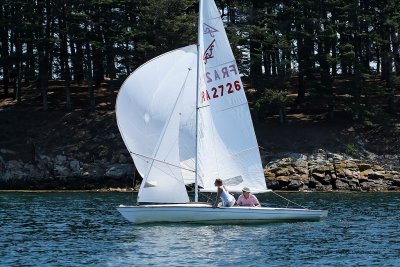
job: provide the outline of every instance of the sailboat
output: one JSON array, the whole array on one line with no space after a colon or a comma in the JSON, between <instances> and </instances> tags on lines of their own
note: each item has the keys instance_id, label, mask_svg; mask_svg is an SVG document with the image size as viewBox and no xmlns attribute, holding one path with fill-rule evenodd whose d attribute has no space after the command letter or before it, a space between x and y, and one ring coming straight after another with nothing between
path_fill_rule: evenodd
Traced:
<instances>
[{"instance_id":1,"label":"sailboat","mask_svg":"<svg viewBox=\"0 0 400 267\"><path fill-rule=\"evenodd\" d=\"M143 180L138 193L137 205L121 205L116 208L128 221L135 223L176 222L201 223L244 223L304 220L317 221L327 216L327 211L306 209L263 207L259 208L238 206L214 208L210 204L198 202L199 192L217 192L214 184L215 178L220 178L229 192L241 192L243 187L251 188L253 193L261 193L269 191L266 184L258 146L248 104L238 68L226 34L220 14L213 0L199 0L198 44L176 49L153 59L138 68L126 79L119 92L116 104L117 123L122 137ZM195 193L194 202L190 202L186 185L194 184Z\"/></svg>"}]
</instances>

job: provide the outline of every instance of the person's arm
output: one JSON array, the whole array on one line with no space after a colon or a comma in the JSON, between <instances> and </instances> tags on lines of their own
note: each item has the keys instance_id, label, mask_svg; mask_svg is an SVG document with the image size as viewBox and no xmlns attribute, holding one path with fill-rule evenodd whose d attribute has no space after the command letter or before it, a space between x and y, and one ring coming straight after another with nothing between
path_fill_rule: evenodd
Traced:
<instances>
[{"instance_id":1,"label":"person's arm","mask_svg":"<svg viewBox=\"0 0 400 267\"><path fill-rule=\"evenodd\" d=\"M220 197L222 190L220 187L217 187L217 191L216 200L213 206L215 209L217 207L218 203L218 201Z\"/></svg>"},{"instance_id":2,"label":"person's arm","mask_svg":"<svg viewBox=\"0 0 400 267\"><path fill-rule=\"evenodd\" d=\"M260 207L261 206L256 196L252 195L254 198L254 202L255 202L254 206L256 207Z\"/></svg>"},{"instance_id":3,"label":"person's arm","mask_svg":"<svg viewBox=\"0 0 400 267\"><path fill-rule=\"evenodd\" d=\"M237 200L236 202L238 206L241 206L242 204L242 195L240 195Z\"/></svg>"}]
</instances>

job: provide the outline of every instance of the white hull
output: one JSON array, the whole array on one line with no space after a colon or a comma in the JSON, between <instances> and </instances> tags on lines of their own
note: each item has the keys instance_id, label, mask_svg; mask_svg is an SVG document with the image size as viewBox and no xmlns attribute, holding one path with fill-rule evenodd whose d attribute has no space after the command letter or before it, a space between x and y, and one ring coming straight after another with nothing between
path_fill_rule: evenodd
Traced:
<instances>
[{"instance_id":1,"label":"white hull","mask_svg":"<svg viewBox=\"0 0 400 267\"><path fill-rule=\"evenodd\" d=\"M277 222L300 221L318 221L326 217L329 211L321 210L298 209L286 208L279 208L263 207L259 208L247 207L213 208L207 204L198 204L176 204L154 205L130 206L120 205L117 209L127 220L135 224L148 223L174 222L195 223L205 223L209 224L224 223L256 223Z\"/></svg>"}]
</instances>

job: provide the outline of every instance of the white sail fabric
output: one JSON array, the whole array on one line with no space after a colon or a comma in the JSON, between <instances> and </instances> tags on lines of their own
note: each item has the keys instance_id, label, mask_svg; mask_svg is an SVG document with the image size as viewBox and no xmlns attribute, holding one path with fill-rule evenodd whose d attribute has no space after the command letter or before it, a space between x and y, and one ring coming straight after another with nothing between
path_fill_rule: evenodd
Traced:
<instances>
[{"instance_id":1,"label":"white sail fabric","mask_svg":"<svg viewBox=\"0 0 400 267\"><path fill-rule=\"evenodd\" d=\"M199 66L200 70L199 107L198 157L200 182L204 189L201 191L215 191L214 182L216 178L222 179L229 191L238 192L245 186L249 187L253 192L263 192L267 191L266 185L257 142L246 97L237 66L218 10L213 0L204 0L200 7L199 33L200 31L199 41L200 61Z\"/></svg>"},{"instance_id":2,"label":"white sail fabric","mask_svg":"<svg viewBox=\"0 0 400 267\"><path fill-rule=\"evenodd\" d=\"M225 32L219 12L213 0L200 1L199 33L199 62L197 62L197 49L194 45L175 50L160 56L139 67L124 83L118 95L116 110L118 126L124 141L131 154L137 168L143 179L138 196L138 202L169 203L185 203L189 201L185 185L195 181L194 171L196 155L198 163L198 184L206 191L215 191L214 180L221 177L230 192L239 192L245 186L250 188L254 193L267 191L257 143L245 94L236 63ZM198 115L198 129L196 129L196 102L197 68L199 68ZM196 142L199 149L196 154Z\"/></svg>"},{"instance_id":3,"label":"white sail fabric","mask_svg":"<svg viewBox=\"0 0 400 267\"><path fill-rule=\"evenodd\" d=\"M138 197L138 202L169 203L185 203L189 201L184 182L182 167L187 168L184 172L186 179L193 180L193 162L195 151L194 126L192 126L195 115L196 70L197 48L193 45L167 53L152 60L143 65L130 75L121 88L117 100L116 111L118 126L124 141L132 156L138 171L143 178Z\"/></svg>"}]
</instances>

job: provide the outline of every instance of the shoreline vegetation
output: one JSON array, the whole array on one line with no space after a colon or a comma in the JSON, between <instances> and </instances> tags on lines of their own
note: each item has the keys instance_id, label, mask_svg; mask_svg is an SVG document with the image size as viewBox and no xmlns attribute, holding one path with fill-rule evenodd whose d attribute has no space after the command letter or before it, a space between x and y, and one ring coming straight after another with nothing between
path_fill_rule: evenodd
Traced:
<instances>
[{"instance_id":1,"label":"shoreline vegetation","mask_svg":"<svg viewBox=\"0 0 400 267\"><path fill-rule=\"evenodd\" d=\"M49 91L52 96L50 103L54 104L54 110L43 112L35 89L28 86L24 88L25 97L22 103L18 104L13 99L0 99L0 123L2 139L0 141L0 190L13 190L110 191L133 191L140 185L140 178L120 136L116 123L114 109L106 81L96 93L97 108L94 112L77 105L73 111L67 111L55 107L63 94L58 89L63 81L53 81ZM320 191L400 191L400 173L399 137L400 127L399 120L394 120L390 127L377 126L372 128L363 126L347 117L339 110L333 119L324 112L314 114L310 108L297 113L289 104L285 123L281 123L278 116L273 113L269 114L262 120L256 117L253 109L253 117L266 179L267 186L275 191ZM84 87L75 86L73 93L73 101L78 104L84 102ZM115 87L114 98L117 94L119 87Z\"/></svg>"}]
</instances>

